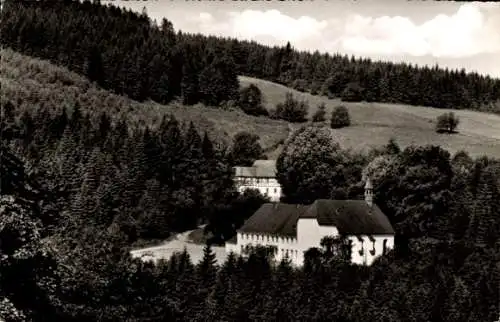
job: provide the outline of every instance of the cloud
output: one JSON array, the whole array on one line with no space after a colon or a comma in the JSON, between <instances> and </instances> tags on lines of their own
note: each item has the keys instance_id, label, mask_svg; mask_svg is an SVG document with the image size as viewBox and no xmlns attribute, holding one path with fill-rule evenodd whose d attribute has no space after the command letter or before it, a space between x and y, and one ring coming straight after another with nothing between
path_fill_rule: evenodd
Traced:
<instances>
[{"instance_id":1,"label":"cloud","mask_svg":"<svg viewBox=\"0 0 500 322\"><path fill-rule=\"evenodd\" d=\"M280 41L300 42L310 37L321 37L322 33L329 24L325 21L318 21L315 19L307 16L303 16L296 19L283 14L276 10L261 11L247 10L241 13L233 12L229 13L231 17L232 35L240 38L253 38L261 36L271 36Z\"/></svg>"},{"instance_id":2,"label":"cloud","mask_svg":"<svg viewBox=\"0 0 500 322\"><path fill-rule=\"evenodd\" d=\"M368 18L357 16L352 17L346 24L346 32L342 37L342 44L345 49L365 54L407 54L415 56L431 55L435 57L464 57L484 53L500 52L500 31L495 26L495 22L490 19L486 19L480 7L473 4L464 4L451 16L441 14L419 25L404 17L388 17Z\"/></svg>"},{"instance_id":3,"label":"cloud","mask_svg":"<svg viewBox=\"0 0 500 322\"><path fill-rule=\"evenodd\" d=\"M271 45L284 43L289 40L298 49L317 49L321 51L342 51L360 55L398 55L446 57L456 58L470 56L483 53L500 53L500 7L476 3L472 4L462 4L453 15L440 14L418 25L408 17L398 16L388 16L374 17L352 14L342 18L334 18L327 20L318 20L310 16L290 17L277 10L260 11L256 10L246 10L239 12L226 12L224 17L216 19L212 14L205 12L189 19L188 25L174 21L175 25L186 31L197 32L261 41Z\"/></svg>"}]
</instances>

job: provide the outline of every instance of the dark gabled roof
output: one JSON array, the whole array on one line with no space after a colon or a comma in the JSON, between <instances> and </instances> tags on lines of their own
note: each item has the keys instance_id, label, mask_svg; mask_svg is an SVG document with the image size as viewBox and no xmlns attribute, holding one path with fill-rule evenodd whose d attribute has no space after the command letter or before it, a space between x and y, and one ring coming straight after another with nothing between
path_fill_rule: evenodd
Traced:
<instances>
[{"instance_id":1,"label":"dark gabled roof","mask_svg":"<svg viewBox=\"0 0 500 322\"><path fill-rule=\"evenodd\" d=\"M308 206L302 205L296 205L281 203L270 203L262 205L244 224L238 231L244 233L249 233L270 234L288 236L296 236L296 226L299 218L316 218L320 226L336 226L340 234L351 235L377 235L386 234L390 235L395 234L392 226L387 218L375 204L371 207L363 200L329 200L321 199Z\"/></svg>"},{"instance_id":2,"label":"dark gabled roof","mask_svg":"<svg viewBox=\"0 0 500 322\"><path fill-rule=\"evenodd\" d=\"M360 235L395 234L392 226L387 218L382 212L377 205L373 204L371 207L363 200L331 200L319 199L314 202L300 218L316 218L319 224L325 226L336 226L340 234L351 235Z\"/></svg>"},{"instance_id":3,"label":"dark gabled roof","mask_svg":"<svg viewBox=\"0 0 500 322\"><path fill-rule=\"evenodd\" d=\"M296 236L296 226L298 219L304 212L307 208L307 206L281 203L266 203L261 206L244 224L238 231L244 233L256 233L287 236Z\"/></svg>"},{"instance_id":4,"label":"dark gabled roof","mask_svg":"<svg viewBox=\"0 0 500 322\"><path fill-rule=\"evenodd\" d=\"M252 167L234 167L235 175L237 177L250 177L271 178L275 178L276 174L276 160L256 160Z\"/></svg>"}]
</instances>

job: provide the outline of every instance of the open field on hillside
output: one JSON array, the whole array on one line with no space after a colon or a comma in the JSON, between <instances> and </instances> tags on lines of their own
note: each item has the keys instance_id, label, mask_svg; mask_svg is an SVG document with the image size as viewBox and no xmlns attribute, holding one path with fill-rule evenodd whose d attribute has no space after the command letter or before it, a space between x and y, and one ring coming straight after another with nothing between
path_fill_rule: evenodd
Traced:
<instances>
[{"instance_id":1,"label":"open field on hillside","mask_svg":"<svg viewBox=\"0 0 500 322\"><path fill-rule=\"evenodd\" d=\"M166 105L149 102L139 103L130 99L96 87L85 78L53 64L5 49L1 53L0 78L3 100L8 99L30 109L46 108L66 106L71 109L77 101L84 110L91 111L95 115L104 110L116 117L124 114L131 123L146 124L158 124L163 115L173 114L180 120L186 122L193 121L200 130L209 132L211 136L228 143L237 132L246 131L259 135L263 147L268 150L269 158L276 158L280 150L273 148L288 136L288 124L283 121L271 120L267 118L250 116L238 110L225 110L207 107L200 104L195 106L185 106L176 102ZM311 108L310 114L314 113L318 104L322 101L326 104L328 115L335 105L344 104L349 108L352 121L352 127L331 131L337 141L346 148L364 149L385 144L390 138L394 138L402 147L412 144L438 144L452 152L463 149L476 156L484 154L500 158L500 116L479 112L460 110L453 111L460 117L459 133L452 135L434 133L434 118L447 110L424 107L374 103L343 103L338 100L302 93L272 82L246 77L239 77L242 87L254 82L262 91L268 108L274 108L275 104L284 100L286 93L290 91L296 96L308 101Z\"/></svg>"},{"instance_id":2,"label":"open field on hillside","mask_svg":"<svg viewBox=\"0 0 500 322\"><path fill-rule=\"evenodd\" d=\"M258 79L246 77L240 77L241 87L253 83L260 88L265 98L267 108L273 108L279 102L283 101L287 92L292 92L296 97L307 101L310 106L310 116L314 113L319 103L325 103L328 117L335 106L342 104L346 106L350 112L352 123L350 127L331 131L338 142L344 147L356 149L364 149L385 144L392 137L403 147L413 144L437 144L453 153L462 149L476 156L485 154L491 156L500 157L500 115L464 110L448 110L417 106L409 106L394 104L368 103L364 102L356 103L342 102L338 99L332 99L299 92L278 84ZM460 118L459 133L451 135L435 133L434 129L436 116L448 111L452 111Z\"/></svg>"}]
</instances>

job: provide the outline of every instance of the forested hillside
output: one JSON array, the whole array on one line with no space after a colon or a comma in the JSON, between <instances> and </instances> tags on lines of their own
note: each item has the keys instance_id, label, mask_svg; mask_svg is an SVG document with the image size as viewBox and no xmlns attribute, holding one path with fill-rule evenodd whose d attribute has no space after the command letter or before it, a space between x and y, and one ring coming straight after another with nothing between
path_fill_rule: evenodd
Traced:
<instances>
[{"instance_id":1,"label":"forested hillside","mask_svg":"<svg viewBox=\"0 0 500 322\"><path fill-rule=\"evenodd\" d=\"M235 99L238 87L236 74L240 74L278 82L297 89L341 98L347 101L358 101L400 103L445 108L499 111L500 89L500 80L461 71L444 70L437 67L428 68L351 58L337 54L333 55L295 51L289 43L283 47L266 47L253 42L177 33L169 21L163 20L157 26L144 14L140 15L129 11L86 1L17 1L7 0L4 5L1 24L2 44L25 54L48 59L87 76L103 87L139 100L150 98L162 103L181 95L185 104L203 102L209 105L218 105L224 101Z\"/></svg>"},{"instance_id":2,"label":"forested hillside","mask_svg":"<svg viewBox=\"0 0 500 322\"><path fill-rule=\"evenodd\" d=\"M89 113L92 118L97 118L104 111L111 117L112 121L125 120L130 127L148 127L157 128L165 115L174 115L179 122L188 124L192 121L201 132L207 132L212 140L216 141L216 145L221 144L228 146L234 135L241 131L259 134L260 142L265 149L271 148L286 138L288 134L287 123L283 121L251 116L238 109L221 109L207 108L202 104L187 106L178 101L173 101L168 104L159 104L151 101L139 102L103 89L77 73L71 72L65 67L54 65L47 61L20 54L5 48L1 53L0 78L2 89L1 103L5 105L9 102L17 107L16 112L20 116L26 109L35 114L39 111L51 115L58 112L63 106L67 109L67 114L71 113L75 105L79 105L83 113Z\"/></svg>"},{"instance_id":3,"label":"forested hillside","mask_svg":"<svg viewBox=\"0 0 500 322\"><path fill-rule=\"evenodd\" d=\"M0 138L0 321L364 321L387 322L444 321L455 322L495 321L500 316L500 161L491 157L470 157L466 151L451 154L437 145L401 147L393 141L367 152L352 151L339 145L339 136L326 127L306 124L286 139L277 161L278 179L285 193L284 202L309 203L317 198L358 198L369 175L374 185L375 201L387 215L396 232L396 248L367 267L354 265L331 249L334 245L328 241L308 251L303 269L292 267L289 261L275 263L260 248L247 258L232 256L220 266L207 246L203 260L197 266L192 264L186 251L156 265L130 258L130 246L140 239L150 241L206 223L215 241L226 241L266 199L253 191L240 195L234 190L231 166L236 158L251 163L244 149L251 140L255 152L262 153L252 134L238 136L244 144L231 151L217 133L219 123L239 130L243 124L254 122L252 133L289 123L204 107L202 109L221 112L207 121L206 117L192 120L179 105L138 103L129 97L140 100L150 98L164 104L178 97L187 104L198 102L230 108L231 104L218 104L235 96L237 73L262 77L287 83L301 67L291 63L300 59L311 59L310 70L302 72L307 86L321 86L335 71L349 71L353 73L339 83L352 82L351 75L367 77L365 66L377 67L387 80L410 67L294 52L291 48L267 48L256 44L174 33L168 21L155 28L146 16L88 2L58 1L29 2L6 1L1 21L2 42L21 52L49 59L88 77L95 82L44 61L2 49ZM430 84L428 89L418 88L412 98L438 100L448 97L450 104L458 93L453 91L462 84L468 91L474 109L498 99L498 82L470 74L456 80L446 78L444 71L413 70L389 91L407 98L411 92L396 87L420 75L416 84ZM344 94L369 93L352 84ZM223 117L216 123L217 115L230 115L238 121L232 123ZM270 128L256 126L263 119ZM442 94L451 90L453 99ZM443 81L443 88L431 82Z\"/></svg>"}]
</instances>

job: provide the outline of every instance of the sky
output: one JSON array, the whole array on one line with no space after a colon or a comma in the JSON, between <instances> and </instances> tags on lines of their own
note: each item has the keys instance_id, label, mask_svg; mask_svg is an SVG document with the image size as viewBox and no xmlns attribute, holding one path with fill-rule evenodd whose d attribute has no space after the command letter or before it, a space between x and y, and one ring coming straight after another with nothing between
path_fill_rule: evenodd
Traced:
<instances>
[{"instance_id":1,"label":"sky","mask_svg":"<svg viewBox=\"0 0 500 322\"><path fill-rule=\"evenodd\" d=\"M175 30L251 40L268 45L285 45L288 40L295 49L346 54L378 60L432 65L478 72L500 78L500 3L477 2L381 0L360 0L356 1L340 0L270 1L244 1L224 0L207 1L165 0L131 1L116 0L108 2L138 11L145 7L149 16L159 22L164 17L173 23Z\"/></svg>"}]
</instances>

